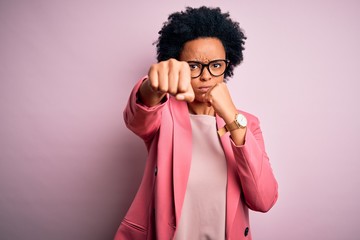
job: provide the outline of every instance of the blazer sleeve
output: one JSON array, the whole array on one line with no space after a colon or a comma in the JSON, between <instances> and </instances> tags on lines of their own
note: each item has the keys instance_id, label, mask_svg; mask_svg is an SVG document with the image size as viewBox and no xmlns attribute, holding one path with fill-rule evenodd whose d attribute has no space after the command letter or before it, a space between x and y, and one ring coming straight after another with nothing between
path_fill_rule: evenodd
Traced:
<instances>
[{"instance_id":1,"label":"blazer sleeve","mask_svg":"<svg viewBox=\"0 0 360 240\"><path fill-rule=\"evenodd\" d=\"M162 103L153 107L148 107L139 102L137 94L142 83L147 77L144 77L135 85L131 93L127 104L123 112L124 122L128 129L129 129L141 138L147 143L153 138L160 127L161 121L161 114L163 109L167 102L168 96L162 101Z\"/></svg>"},{"instance_id":2,"label":"blazer sleeve","mask_svg":"<svg viewBox=\"0 0 360 240\"><path fill-rule=\"evenodd\" d=\"M252 115L247 115L248 121L248 125L244 145L240 146L236 146L234 142L231 141L238 172L244 196L245 202L249 208L255 211L266 212L274 205L278 197L278 185L273 173L268 156L265 150L263 137L258 118Z\"/></svg>"}]
</instances>

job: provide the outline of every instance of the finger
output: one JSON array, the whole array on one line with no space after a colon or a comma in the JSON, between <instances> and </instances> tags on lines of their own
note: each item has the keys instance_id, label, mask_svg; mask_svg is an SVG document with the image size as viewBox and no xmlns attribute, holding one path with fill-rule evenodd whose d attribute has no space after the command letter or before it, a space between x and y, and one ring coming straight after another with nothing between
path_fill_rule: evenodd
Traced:
<instances>
[{"instance_id":1,"label":"finger","mask_svg":"<svg viewBox=\"0 0 360 240\"><path fill-rule=\"evenodd\" d=\"M215 84L211 89L210 88L206 94L206 97L208 101L212 103L214 98L217 98L217 96L221 95L222 90L222 86L221 83L219 83Z\"/></svg>"},{"instance_id":2,"label":"finger","mask_svg":"<svg viewBox=\"0 0 360 240\"><path fill-rule=\"evenodd\" d=\"M212 93L214 93L214 89L218 87L220 85L218 83L216 84L211 88L207 91L207 95L212 96Z\"/></svg>"},{"instance_id":3,"label":"finger","mask_svg":"<svg viewBox=\"0 0 360 240\"><path fill-rule=\"evenodd\" d=\"M165 93L168 92L168 68L166 64L165 63L161 63L159 64L158 73L158 91Z\"/></svg>"},{"instance_id":4,"label":"finger","mask_svg":"<svg viewBox=\"0 0 360 240\"><path fill-rule=\"evenodd\" d=\"M180 101L184 101L185 100L185 96L184 93L179 93L175 95L175 98Z\"/></svg>"},{"instance_id":5,"label":"finger","mask_svg":"<svg viewBox=\"0 0 360 240\"><path fill-rule=\"evenodd\" d=\"M179 72L179 76L178 91L181 92L186 92L191 86L191 74L189 64L185 62L181 62L181 67Z\"/></svg>"},{"instance_id":6,"label":"finger","mask_svg":"<svg viewBox=\"0 0 360 240\"><path fill-rule=\"evenodd\" d=\"M207 102L211 101L213 95L213 91L216 86L216 83L214 86L207 91L204 95L204 96L205 101L209 101Z\"/></svg>"},{"instance_id":7,"label":"finger","mask_svg":"<svg viewBox=\"0 0 360 240\"><path fill-rule=\"evenodd\" d=\"M193 92L193 91L191 92L179 93L175 96L177 100L179 100L189 102L193 102L195 98L195 96Z\"/></svg>"},{"instance_id":8,"label":"finger","mask_svg":"<svg viewBox=\"0 0 360 240\"><path fill-rule=\"evenodd\" d=\"M159 81L158 77L158 73L157 69L154 64L153 66L151 66L148 73L148 77L149 85L154 92L158 91Z\"/></svg>"},{"instance_id":9,"label":"finger","mask_svg":"<svg viewBox=\"0 0 360 240\"><path fill-rule=\"evenodd\" d=\"M168 92L173 95L175 95L178 91L179 74L179 70L175 68L170 68L168 75L169 78L168 83Z\"/></svg>"},{"instance_id":10,"label":"finger","mask_svg":"<svg viewBox=\"0 0 360 240\"><path fill-rule=\"evenodd\" d=\"M189 85L189 87L186 92L182 93L178 93L176 96L177 99L179 100L183 100L189 102L193 102L195 98L195 95L193 89L191 85Z\"/></svg>"}]
</instances>

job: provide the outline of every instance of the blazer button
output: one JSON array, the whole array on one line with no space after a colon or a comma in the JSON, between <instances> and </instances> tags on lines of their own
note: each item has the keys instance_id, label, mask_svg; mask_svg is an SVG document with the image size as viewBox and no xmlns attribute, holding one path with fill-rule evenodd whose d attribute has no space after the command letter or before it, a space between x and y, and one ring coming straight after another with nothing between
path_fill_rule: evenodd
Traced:
<instances>
[{"instance_id":1,"label":"blazer button","mask_svg":"<svg viewBox=\"0 0 360 240\"><path fill-rule=\"evenodd\" d=\"M158 170L157 165L154 170L154 175L157 176L157 174Z\"/></svg>"},{"instance_id":2,"label":"blazer button","mask_svg":"<svg viewBox=\"0 0 360 240\"><path fill-rule=\"evenodd\" d=\"M247 227L246 226L244 233L245 238L247 236L249 232L249 228Z\"/></svg>"}]
</instances>

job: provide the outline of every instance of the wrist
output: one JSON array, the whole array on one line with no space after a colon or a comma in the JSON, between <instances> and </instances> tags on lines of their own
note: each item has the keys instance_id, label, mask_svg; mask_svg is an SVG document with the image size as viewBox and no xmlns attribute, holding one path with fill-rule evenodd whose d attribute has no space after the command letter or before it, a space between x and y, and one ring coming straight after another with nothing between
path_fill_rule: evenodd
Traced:
<instances>
[{"instance_id":1,"label":"wrist","mask_svg":"<svg viewBox=\"0 0 360 240\"><path fill-rule=\"evenodd\" d=\"M236 130L246 130L241 132L246 132L247 120L245 116L239 113L236 113L231 121L230 120L228 124L227 121L223 128L222 126L218 131L218 133L220 137L224 135L227 132L232 132Z\"/></svg>"},{"instance_id":2,"label":"wrist","mask_svg":"<svg viewBox=\"0 0 360 240\"><path fill-rule=\"evenodd\" d=\"M232 108L234 109L228 111L224 114L223 119L226 124L230 124L231 123L235 120L236 116L238 113L237 109L236 108Z\"/></svg>"},{"instance_id":3,"label":"wrist","mask_svg":"<svg viewBox=\"0 0 360 240\"><path fill-rule=\"evenodd\" d=\"M150 85L150 81L147 79L145 79L141 85L138 92L138 99L147 106L150 107L154 106L158 104L163 100L166 95L166 93L165 93L154 91Z\"/></svg>"}]
</instances>

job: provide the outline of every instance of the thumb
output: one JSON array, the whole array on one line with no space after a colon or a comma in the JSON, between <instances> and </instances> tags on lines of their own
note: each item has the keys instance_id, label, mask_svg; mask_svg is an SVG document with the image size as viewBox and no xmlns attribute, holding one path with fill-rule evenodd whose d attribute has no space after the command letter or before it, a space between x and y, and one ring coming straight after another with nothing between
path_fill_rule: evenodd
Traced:
<instances>
[{"instance_id":1,"label":"thumb","mask_svg":"<svg viewBox=\"0 0 360 240\"><path fill-rule=\"evenodd\" d=\"M182 101L193 102L195 98L195 95L193 90L191 86L188 90L189 91L187 91L183 93L179 93L175 95L176 99Z\"/></svg>"}]
</instances>

